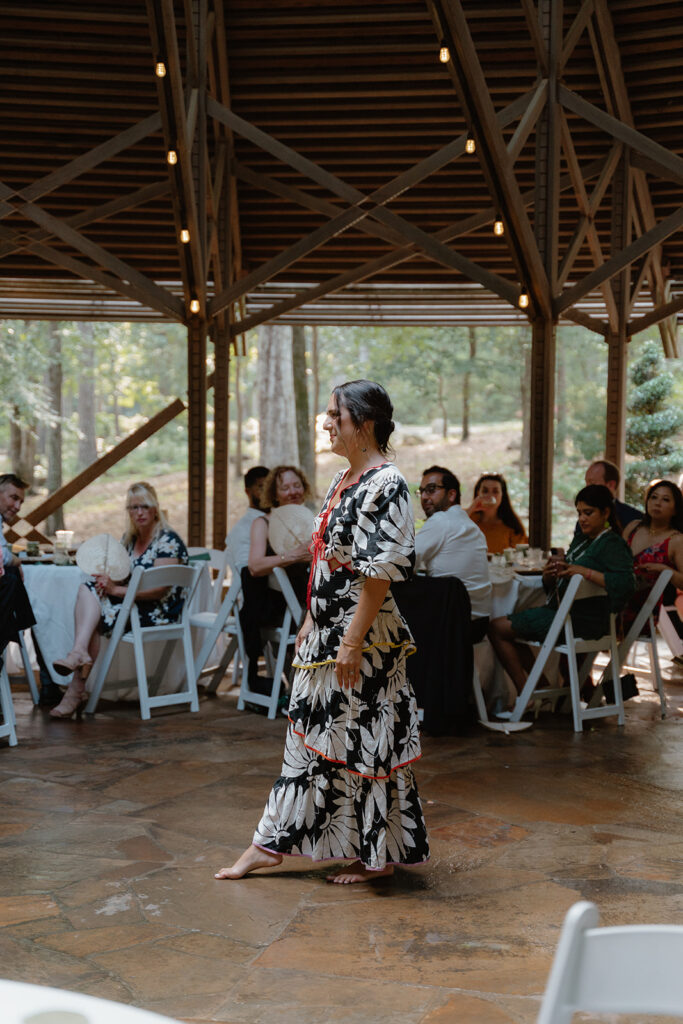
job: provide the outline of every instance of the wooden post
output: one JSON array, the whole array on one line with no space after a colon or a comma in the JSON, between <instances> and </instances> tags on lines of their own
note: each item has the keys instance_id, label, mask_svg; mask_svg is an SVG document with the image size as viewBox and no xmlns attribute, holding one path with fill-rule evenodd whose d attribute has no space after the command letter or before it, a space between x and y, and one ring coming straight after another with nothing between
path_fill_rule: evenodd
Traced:
<instances>
[{"instance_id":1,"label":"wooden post","mask_svg":"<svg viewBox=\"0 0 683 1024\"><path fill-rule=\"evenodd\" d=\"M628 350L628 337L627 330L630 302L631 269L627 267L613 279L612 286L617 312L617 329L607 336L608 357L605 450L605 457L619 467L622 473L618 494L623 500L624 488L623 471L625 460L626 407ZM632 181L627 150L620 160L613 177L612 198L611 253L622 251L630 243L632 216Z\"/></svg>"},{"instance_id":2,"label":"wooden post","mask_svg":"<svg viewBox=\"0 0 683 1024\"><path fill-rule=\"evenodd\" d=\"M206 341L207 327L206 322L198 317L192 317L188 325L188 535L188 545L203 546L205 542L206 524L206 415L207 411L206 394Z\"/></svg>"},{"instance_id":3,"label":"wooden post","mask_svg":"<svg viewBox=\"0 0 683 1024\"><path fill-rule=\"evenodd\" d=\"M227 529L229 438L229 373L230 343L229 330L220 328L217 319L213 323L212 338L214 345L215 364L214 383L214 444L213 489L212 546L221 550L224 546ZM223 320L227 327L227 316Z\"/></svg>"},{"instance_id":4,"label":"wooden post","mask_svg":"<svg viewBox=\"0 0 683 1024\"><path fill-rule=\"evenodd\" d=\"M546 549L550 547L552 528L551 516L554 433L555 335L555 325L550 319L538 318L532 324L532 337L530 405L530 460L529 535L532 546Z\"/></svg>"}]
</instances>

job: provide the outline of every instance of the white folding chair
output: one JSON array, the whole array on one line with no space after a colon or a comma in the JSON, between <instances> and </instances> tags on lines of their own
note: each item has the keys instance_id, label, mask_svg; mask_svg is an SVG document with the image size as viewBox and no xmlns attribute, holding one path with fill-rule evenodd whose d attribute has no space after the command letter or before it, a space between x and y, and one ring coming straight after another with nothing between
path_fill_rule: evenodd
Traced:
<instances>
[{"instance_id":1,"label":"white folding chair","mask_svg":"<svg viewBox=\"0 0 683 1024\"><path fill-rule=\"evenodd\" d=\"M486 647L487 641L485 639L473 646L473 671L472 686L480 724L492 731L502 732L506 734L517 731L521 731L531 727L532 723L525 721L502 721L490 720L477 667L476 658L477 651Z\"/></svg>"},{"instance_id":2,"label":"white folding chair","mask_svg":"<svg viewBox=\"0 0 683 1024\"><path fill-rule=\"evenodd\" d=\"M211 679L206 689L206 693L214 693L223 678L232 659L237 655L233 679L237 678L237 674L246 661L243 638L239 620L238 609L242 589L240 575L234 570L230 587L217 611L195 613L190 616L190 626L207 630L200 652L195 661L195 676L198 681L201 675L211 673ZM221 634L230 637L218 665L205 668Z\"/></svg>"},{"instance_id":3,"label":"white folding chair","mask_svg":"<svg viewBox=\"0 0 683 1024\"><path fill-rule=\"evenodd\" d=\"M277 627L263 629L261 633L266 645L265 654L268 671L272 673L273 681L270 694L263 695L251 690L248 684L248 659L244 659L240 692L237 705L239 710L243 710L246 701L268 708L268 718L273 719L277 712L277 707L287 648L294 643L302 617L302 608L295 594L290 581L284 569L277 567L273 569L271 584L283 594L285 601L285 609L282 624ZM277 645L277 655L273 659L272 648Z\"/></svg>"},{"instance_id":4,"label":"white folding chair","mask_svg":"<svg viewBox=\"0 0 683 1024\"><path fill-rule=\"evenodd\" d=\"M165 565L148 569L138 566L133 572L105 654L96 666L86 713L93 713L100 697L113 657L120 642L133 644L137 679L129 681L137 683L142 719L149 720L152 708L188 704L191 711L199 711L191 632L189 607L201 572L201 566ZM170 587L179 587L184 589L184 602L180 620L169 624L142 627L135 601L137 592ZM186 689L173 693L158 694L158 689L169 663L174 645L178 641L182 641L185 664ZM145 640L166 642L150 685L147 676L144 649ZM128 681L116 681L115 686L119 689L129 685Z\"/></svg>"},{"instance_id":5,"label":"white folding chair","mask_svg":"<svg viewBox=\"0 0 683 1024\"><path fill-rule=\"evenodd\" d=\"M683 925L639 925L599 927L599 911L593 903L581 901L573 905L566 915L536 1024L570 1024L573 1014L580 1011L601 1014L634 1014L683 1016L683 977L680 967L683 957Z\"/></svg>"},{"instance_id":6,"label":"white folding chair","mask_svg":"<svg viewBox=\"0 0 683 1024\"><path fill-rule=\"evenodd\" d=\"M210 548L190 547L188 551L190 565L199 565L208 562L210 571L216 574L212 577L211 588L211 596L208 611L217 612L220 607L223 595L223 588L228 574L228 570L232 568L230 561L230 553L227 548L223 550Z\"/></svg>"},{"instance_id":7,"label":"white folding chair","mask_svg":"<svg viewBox=\"0 0 683 1024\"><path fill-rule=\"evenodd\" d=\"M606 591L577 574L571 577L547 635L542 644L530 641L519 641L540 649L534 665L512 711L501 714L499 718L519 722L532 699L571 697L574 731L581 732L585 720L617 715L619 725L624 725L624 708L619 671L620 665L616 632L616 615L610 614L610 632L599 639L587 640L575 637L570 616L574 600L597 596L606 596ZM609 652L615 700L598 707L582 706L580 687L587 677L597 653L602 651ZM537 687L549 657L553 651L568 656L570 687ZM577 664L576 654L589 654L580 671Z\"/></svg>"},{"instance_id":8,"label":"white folding chair","mask_svg":"<svg viewBox=\"0 0 683 1024\"><path fill-rule=\"evenodd\" d=\"M16 746L18 742L16 734L16 718L13 704L9 678L4 663L0 669L0 710L2 714L2 722L0 725L0 738L7 737L10 746Z\"/></svg>"},{"instance_id":9,"label":"white folding chair","mask_svg":"<svg viewBox=\"0 0 683 1024\"><path fill-rule=\"evenodd\" d=\"M632 647L639 643L645 643L649 649L651 671L654 678L654 686L659 696L662 718L666 717L667 707L657 647L657 627L655 622L654 613L657 605L672 577L673 572L670 568L660 572L644 603L639 611L623 641L619 645L619 653L620 667L625 664Z\"/></svg>"}]
</instances>

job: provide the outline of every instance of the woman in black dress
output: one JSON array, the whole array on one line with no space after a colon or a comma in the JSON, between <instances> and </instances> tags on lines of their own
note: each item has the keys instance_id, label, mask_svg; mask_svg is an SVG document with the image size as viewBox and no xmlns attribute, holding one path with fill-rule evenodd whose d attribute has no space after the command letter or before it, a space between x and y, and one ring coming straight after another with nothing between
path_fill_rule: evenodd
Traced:
<instances>
[{"instance_id":1,"label":"woman in black dress","mask_svg":"<svg viewBox=\"0 0 683 1024\"><path fill-rule=\"evenodd\" d=\"M354 380L334 389L324 426L330 436L330 450L348 459L349 467L335 475L316 522L309 611L296 639L295 675L289 710L289 725L281 777L276 780L252 843L232 867L220 870L215 877L234 880L255 869L280 864L283 854L352 861L329 879L341 883L362 882L392 874L395 864L419 864L430 855L421 806L411 765L420 755L415 697L406 678L405 659L413 651L412 637L391 596L390 584L408 578L414 563L414 526L408 486L400 472L385 459L393 426L391 401L380 384Z\"/></svg>"}]
</instances>

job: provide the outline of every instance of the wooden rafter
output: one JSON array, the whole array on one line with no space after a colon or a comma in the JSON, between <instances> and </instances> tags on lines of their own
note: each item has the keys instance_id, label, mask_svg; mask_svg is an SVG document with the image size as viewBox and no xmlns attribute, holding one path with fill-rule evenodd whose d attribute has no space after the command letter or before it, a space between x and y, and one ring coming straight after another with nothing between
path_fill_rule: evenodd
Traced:
<instances>
[{"instance_id":1,"label":"wooden rafter","mask_svg":"<svg viewBox=\"0 0 683 1024\"><path fill-rule=\"evenodd\" d=\"M558 284L559 288L563 287L572 269L589 227L594 218L611 180L622 152L622 147L620 143L615 143L611 149L602 171L596 184L588 197L588 203L587 212L582 215L576 227L569 245L563 257L558 274Z\"/></svg>"}]
</instances>

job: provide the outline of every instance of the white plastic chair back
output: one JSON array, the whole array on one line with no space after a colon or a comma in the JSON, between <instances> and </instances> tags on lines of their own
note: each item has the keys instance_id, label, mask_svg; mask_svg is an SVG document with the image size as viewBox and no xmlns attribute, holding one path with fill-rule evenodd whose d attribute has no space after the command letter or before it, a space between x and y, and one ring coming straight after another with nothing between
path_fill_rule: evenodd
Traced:
<instances>
[{"instance_id":1,"label":"white plastic chair back","mask_svg":"<svg viewBox=\"0 0 683 1024\"><path fill-rule=\"evenodd\" d=\"M239 665L244 665L245 659L244 645L238 612L242 588L239 573L233 572L231 584L217 611L213 612L201 612L190 616L190 623L193 627L207 630L206 635L199 653L195 661L195 677L199 679L206 666L220 636L224 634L231 637L217 666L206 670L206 674L213 673L205 692L215 692L234 656L237 655L239 659L235 669L234 679Z\"/></svg>"},{"instance_id":2,"label":"white plastic chair back","mask_svg":"<svg viewBox=\"0 0 683 1024\"><path fill-rule=\"evenodd\" d=\"M276 714L282 676L284 669L287 647L293 645L303 616L303 610L297 598L286 572L283 568L277 567L273 569L269 583L273 588L281 592L285 600L285 609L281 626L262 630L262 635L266 643L266 659L273 678L270 694L261 694L251 690L248 684L248 661L244 662L240 692L238 700L238 709L243 711L246 701L268 708L268 718L273 719ZM277 654L273 659L271 651L273 647L277 647Z\"/></svg>"},{"instance_id":3,"label":"white plastic chair back","mask_svg":"<svg viewBox=\"0 0 683 1024\"><path fill-rule=\"evenodd\" d=\"M9 679L4 663L0 668L0 711L2 714L2 723L0 723L0 738L7 737L10 746L16 746L18 742L16 734L16 721Z\"/></svg>"},{"instance_id":4,"label":"white plastic chair back","mask_svg":"<svg viewBox=\"0 0 683 1024\"><path fill-rule=\"evenodd\" d=\"M599 928L599 911L593 903L582 901L572 905L566 916L536 1024L570 1024L573 1014L580 1011L602 1014L634 1014L683 1016L683 974L680 966L683 961L683 925L635 925Z\"/></svg>"},{"instance_id":5,"label":"white plastic chair back","mask_svg":"<svg viewBox=\"0 0 683 1024\"><path fill-rule=\"evenodd\" d=\"M120 642L132 643L134 647L138 691L142 718L146 720L151 718L151 708L188 704L193 712L199 710L190 625L190 606L202 569L201 565L163 565L147 569L137 566L132 575L105 654L96 666L91 692L85 711L93 714L102 691L113 657ZM184 602L180 619L172 623L147 627L141 625L135 599L138 592L180 586L184 591ZM158 689L171 658L174 643L182 640L185 668L186 689L168 694L158 694ZM150 687L145 663L144 642L146 637L153 641L165 641L165 646Z\"/></svg>"},{"instance_id":6,"label":"white plastic chair back","mask_svg":"<svg viewBox=\"0 0 683 1024\"><path fill-rule=\"evenodd\" d=\"M654 679L655 687L659 696L662 718L666 717L667 705L657 648L657 628L654 617L654 612L657 605L672 577L673 573L672 569L665 569L660 572L646 599L623 640L619 645L619 657L621 666L626 663L631 648L638 643L644 643L648 645L650 656L651 669Z\"/></svg>"}]
</instances>

